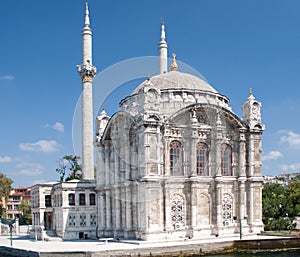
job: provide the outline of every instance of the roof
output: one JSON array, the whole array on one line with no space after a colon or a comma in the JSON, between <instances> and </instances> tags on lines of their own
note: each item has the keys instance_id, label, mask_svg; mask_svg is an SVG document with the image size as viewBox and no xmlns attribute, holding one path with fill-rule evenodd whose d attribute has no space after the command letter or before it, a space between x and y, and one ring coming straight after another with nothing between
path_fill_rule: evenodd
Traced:
<instances>
[{"instance_id":1,"label":"roof","mask_svg":"<svg viewBox=\"0 0 300 257\"><path fill-rule=\"evenodd\" d=\"M150 83L156 88L161 90L172 89L187 89L194 90L207 91L215 93L217 93L217 91L210 85L207 82L200 78L196 76L190 74L177 71L170 71L172 72L164 73L160 74L151 78L150 79ZM149 84L149 81L147 80L143 82L133 91L132 95L133 94L137 94L141 88L142 89L145 86L148 81Z\"/></svg>"}]
</instances>

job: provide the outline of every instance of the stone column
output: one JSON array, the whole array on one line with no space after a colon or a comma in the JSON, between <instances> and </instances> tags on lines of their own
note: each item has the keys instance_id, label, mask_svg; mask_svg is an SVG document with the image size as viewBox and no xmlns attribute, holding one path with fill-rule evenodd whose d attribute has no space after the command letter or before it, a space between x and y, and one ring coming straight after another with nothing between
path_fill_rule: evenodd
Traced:
<instances>
[{"instance_id":1,"label":"stone column","mask_svg":"<svg viewBox=\"0 0 300 257\"><path fill-rule=\"evenodd\" d=\"M119 153L120 151L118 147L116 146L115 145L114 154L114 183L118 183L120 180L120 170L119 157Z\"/></svg>"},{"instance_id":2,"label":"stone column","mask_svg":"<svg viewBox=\"0 0 300 257\"><path fill-rule=\"evenodd\" d=\"M138 192L137 190L137 186L138 185L134 184L132 186L132 219L133 217L132 221L132 225L133 229L137 229L138 225L138 221L137 204L138 206L137 201L138 198L137 197Z\"/></svg>"},{"instance_id":3,"label":"stone column","mask_svg":"<svg viewBox=\"0 0 300 257\"><path fill-rule=\"evenodd\" d=\"M245 167L246 159L245 140L245 134L243 133L240 134L239 152L239 176L241 177L245 177L246 175L246 171Z\"/></svg>"},{"instance_id":4,"label":"stone column","mask_svg":"<svg viewBox=\"0 0 300 257\"><path fill-rule=\"evenodd\" d=\"M222 180L217 180L216 183L216 223L218 227L222 226L223 225L222 208L222 193L223 195L222 188Z\"/></svg>"},{"instance_id":5,"label":"stone column","mask_svg":"<svg viewBox=\"0 0 300 257\"><path fill-rule=\"evenodd\" d=\"M98 147L99 161L98 166L99 164L97 171L97 184L100 186L104 186L105 184L106 177L105 170L105 162L106 164L105 155L105 147L101 145L102 146Z\"/></svg>"},{"instance_id":6,"label":"stone column","mask_svg":"<svg viewBox=\"0 0 300 257\"><path fill-rule=\"evenodd\" d=\"M192 219L191 222L192 228L198 228L197 219L197 208L201 208L201 206L197 206L197 189L195 185L193 183L191 186L191 214L192 212L191 219Z\"/></svg>"},{"instance_id":7,"label":"stone column","mask_svg":"<svg viewBox=\"0 0 300 257\"><path fill-rule=\"evenodd\" d=\"M221 162L222 156L221 150L222 144L222 131L218 130L217 133L215 143L215 173L216 177L218 177L222 176L222 169L221 171L222 160Z\"/></svg>"},{"instance_id":8,"label":"stone column","mask_svg":"<svg viewBox=\"0 0 300 257\"><path fill-rule=\"evenodd\" d=\"M168 185L166 185L165 203L165 212L166 218L165 216L166 220L166 229L167 231L174 230L174 229L172 225L171 215L170 202L170 189Z\"/></svg>"},{"instance_id":9,"label":"stone column","mask_svg":"<svg viewBox=\"0 0 300 257\"><path fill-rule=\"evenodd\" d=\"M100 215L100 229L104 230L106 227L105 221L106 221L105 201L105 195L101 190L100 192L100 205L98 207Z\"/></svg>"},{"instance_id":10,"label":"stone column","mask_svg":"<svg viewBox=\"0 0 300 257\"><path fill-rule=\"evenodd\" d=\"M109 230L113 229L111 225L111 215L112 217L111 208L111 194L110 190L106 190L106 229Z\"/></svg>"},{"instance_id":11,"label":"stone column","mask_svg":"<svg viewBox=\"0 0 300 257\"><path fill-rule=\"evenodd\" d=\"M198 138L197 133L197 129L192 129L191 146L191 176L197 176L197 155L196 151L197 139Z\"/></svg>"},{"instance_id":12,"label":"stone column","mask_svg":"<svg viewBox=\"0 0 300 257\"><path fill-rule=\"evenodd\" d=\"M132 179L138 178L137 177L137 154L136 139L134 134L134 138L131 138L132 141L130 151L131 155L130 156L131 160L130 158L131 168L131 175Z\"/></svg>"},{"instance_id":13,"label":"stone column","mask_svg":"<svg viewBox=\"0 0 300 257\"><path fill-rule=\"evenodd\" d=\"M244 178L239 178L239 218L242 220L244 220L245 214L245 178L243 179Z\"/></svg>"},{"instance_id":14,"label":"stone column","mask_svg":"<svg viewBox=\"0 0 300 257\"><path fill-rule=\"evenodd\" d=\"M127 203L125 197L126 197L125 193L126 191L124 187L121 187L120 189L121 195L121 199L120 197L121 201L121 227L124 229L126 229L126 205Z\"/></svg>"},{"instance_id":15,"label":"stone column","mask_svg":"<svg viewBox=\"0 0 300 257\"><path fill-rule=\"evenodd\" d=\"M108 143L106 143L105 146L105 185L108 186L110 185L110 157L109 155L110 151Z\"/></svg>"},{"instance_id":16,"label":"stone column","mask_svg":"<svg viewBox=\"0 0 300 257\"><path fill-rule=\"evenodd\" d=\"M249 187L249 191L247 197L248 195L248 201L249 205L248 210L248 222L250 225L250 227L253 223L253 212L254 214L253 205L254 207L253 198L254 200L253 195L253 187L252 183Z\"/></svg>"},{"instance_id":17,"label":"stone column","mask_svg":"<svg viewBox=\"0 0 300 257\"><path fill-rule=\"evenodd\" d=\"M131 230L132 228L132 201L131 197L132 192L131 185L127 185L126 188L126 226L127 230Z\"/></svg>"},{"instance_id":18,"label":"stone column","mask_svg":"<svg viewBox=\"0 0 300 257\"><path fill-rule=\"evenodd\" d=\"M249 177L252 177L254 173L254 139L255 141L254 136L253 134L250 134L249 139L249 154L248 152L249 156Z\"/></svg>"},{"instance_id":19,"label":"stone column","mask_svg":"<svg viewBox=\"0 0 300 257\"><path fill-rule=\"evenodd\" d=\"M169 138L165 138L165 176L170 176L170 140Z\"/></svg>"},{"instance_id":20,"label":"stone column","mask_svg":"<svg viewBox=\"0 0 300 257\"><path fill-rule=\"evenodd\" d=\"M120 193L120 189L121 188L117 187L115 189L115 214L116 218L115 216L116 222L115 220L116 224L115 224L116 226L116 230L120 230L121 228L121 203L120 205L121 198Z\"/></svg>"}]
</instances>

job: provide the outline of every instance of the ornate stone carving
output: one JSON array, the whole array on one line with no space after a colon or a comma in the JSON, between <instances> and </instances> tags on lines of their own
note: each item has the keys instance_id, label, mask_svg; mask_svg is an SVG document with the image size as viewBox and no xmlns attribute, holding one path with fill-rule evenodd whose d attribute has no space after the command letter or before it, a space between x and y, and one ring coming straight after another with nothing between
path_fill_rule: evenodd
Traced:
<instances>
[{"instance_id":1,"label":"ornate stone carving","mask_svg":"<svg viewBox=\"0 0 300 257\"><path fill-rule=\"evenodd\" d=\"M174 194L171 198L171 219L172 225L174 228L175 229L179 229L184 227L185 223L185 205L184 200L182 196L178 194Z\"/></svg>"},{"instance_id":2,"label":"ornate stone carving","mask_svg":"<svg viewBox=\"0 0 300 257\"><path fill-rule=\"evenodd\" d=\"M92 82L92 81L96 74L96 67L91 65L89 61L88 60L87 64L77 65L77 70L79 74L82 79L82 82Z\"/></svg>"},{"instance_id":3,"label":"ornate stone carving","mask_svg":"<svg viewBox=\"0 0 300 257\"><path fill-rule=\"evenodd\" d=\"M233 217L233 199L231 195L227 193L225 193L224 195L223 193L222 208L223 214L223 218L224 222L225 222L232 219Z\"/></svg>"}]
</instances>

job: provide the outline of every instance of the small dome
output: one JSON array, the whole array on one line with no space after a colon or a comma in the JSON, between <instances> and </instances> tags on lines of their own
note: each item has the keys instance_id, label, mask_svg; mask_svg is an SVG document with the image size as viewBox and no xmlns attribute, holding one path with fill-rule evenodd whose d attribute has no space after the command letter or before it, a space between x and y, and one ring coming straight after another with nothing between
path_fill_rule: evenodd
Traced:
<instances>
[{"instance_id":1,"label":"small dome","mask_svg":"<svg viewBox=\"0 0 300 257\"><path fill-rule=\"evenodd\" d=\"M161 90L172 89L185 89L194 90L207 91L215 93L217 93L217 91L210 85L205 81L200 78L190 74L176 71L171 71L171 72L160 74L151 78L150 77L150 81L154 87ZM136 94L144 87L148 80L147 80L143 82L133 91L133 93L131 94Z\"/></svg>"}]
</instances>

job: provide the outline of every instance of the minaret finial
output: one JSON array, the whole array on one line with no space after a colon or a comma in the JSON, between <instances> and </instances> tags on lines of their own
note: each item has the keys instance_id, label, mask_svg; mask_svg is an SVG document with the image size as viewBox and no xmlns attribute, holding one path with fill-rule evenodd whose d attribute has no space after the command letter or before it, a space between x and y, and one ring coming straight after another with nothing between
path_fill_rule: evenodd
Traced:
<instances>
[{"instance_id":1,"label":"minaret finial","mask_svg":"<svg viewBox=\"0 0 300 257\"><path fill-rule=\"evenodd\" d=\"M165 30L164 21L162 18L161 32L161 42L165 42L165 38L166 38L165 34Z\"/></svg>"},{"instance_id":2,"label":"minaret finial","mask_svg":"<svg viewBox=\"0 0 300 257\"><path fill-rule=\"evenodd\" d=\"M177 71L178 70L178 66L176 60L176 54L174 53L173 52L172 57L173 57L171 66L171 70L173 71Z\"/></svg>"},{"instance_id":3,"label":"minaret finial","mask_svg":"<svg viewBox=\"0 0 300 257\"><path fill-rule=\"evenodd\" d=\"M252 88L250 88L250 91L248 99L254 99Z\"/></svg>"},{"instance_id":4,"label":"minaret finial","mask_svg":"<svg viewBox=\"0 0 300 257\"><path fill-rule=\"evenodd\" d=\"M165 24L164 20L162 18L161 27L161 38L158 46L159 52L159 70L160 74L165 73L168 71L168 52L167 48L168 48L166 41Z\"/></svg>"},{"instance_id":5,"label":"minaret finial","mask_svg":"<svg viewBox=\"0 0 300 257\"><path fill-rule=\"evenodd\" d=\"M86 7L85 22L85 26L87 26L87 28L90 24L89 13L88 4L86 1Z\"/></svg>"}]
</instances>

